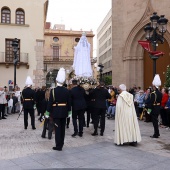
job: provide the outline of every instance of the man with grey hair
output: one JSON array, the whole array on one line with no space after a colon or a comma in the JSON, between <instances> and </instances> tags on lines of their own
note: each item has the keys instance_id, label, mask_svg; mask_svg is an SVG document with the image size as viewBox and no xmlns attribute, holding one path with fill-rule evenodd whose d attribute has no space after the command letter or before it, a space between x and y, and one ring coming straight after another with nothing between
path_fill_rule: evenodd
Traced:
<instances>
[{"instance_id":1,"label":"man with grey hair","mask_svg":"<svg viewBox=\"0 0 170 170\"><path fill-rule=\"evenodd\" d=\"M126 85L122 84L119 87L119 94L116 105L115 124L115 138L114 140L115 144L120 145L124 145L122 144L128 143L133 146L136 146L137 142L140 142L141 140L141 136L138 122L134 105L133 99L133 95L127 92L126 89Z\"/></svg>"}]
</instances>

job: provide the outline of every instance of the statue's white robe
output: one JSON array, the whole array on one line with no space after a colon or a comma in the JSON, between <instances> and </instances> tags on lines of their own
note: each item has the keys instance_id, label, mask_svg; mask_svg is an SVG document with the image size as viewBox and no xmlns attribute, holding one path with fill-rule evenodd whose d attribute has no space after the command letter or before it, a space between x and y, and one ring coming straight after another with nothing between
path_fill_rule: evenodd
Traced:
<instances>
[{"instance_id":1,"label":"statue's white robe","mask_svg":"<svg viewBox=\"0 0 170 170\"><path fill-rule=\"evenodd\" d=\"M127 92L128 91L123 91L119 96L116 105L115 124L115 136L114 140L115 144L119 145L124 143L131 142L140 142L141 140L141 136L138 122L134 105L133 99L133 95Z\"/></svg>"},{"instance_id":2,"label":"statue's white robe","mask_svg":"<svg viewBox=\"0 0 170 170\"><path fill-rule=\"evenodd\" d=\"M76 47L74 47L74 57L73 68L75 71L75 75L79 77L89 77L93 76L92 71L90 55L90 43L88 43L86 36L82 35L82 36Z\"/></svg>"}]
</instances>

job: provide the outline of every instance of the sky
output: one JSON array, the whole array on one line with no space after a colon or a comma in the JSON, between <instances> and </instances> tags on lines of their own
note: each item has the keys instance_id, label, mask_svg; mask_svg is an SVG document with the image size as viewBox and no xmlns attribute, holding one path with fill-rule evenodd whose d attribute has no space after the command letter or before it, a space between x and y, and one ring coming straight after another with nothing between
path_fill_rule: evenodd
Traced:
<instances>
[{"instance_id":1,"label":"sky","mask_svg":"<svg viewBox=\"0 0 170 170\"><path fill-rule=\"evenodd\" d=\"M80 30L84 31L88 31L92 30L95 35L97 30L97 29L111 8L111 0L49 0L49 4L47 18L47 22L51 22L53 27L54 24L64 24L66 30L70 30L70 29L79 31ZM96 41L96 35L94 38L94 44ZM94 46L95 48L95 43Z\"/></svg>"}]
</instances>

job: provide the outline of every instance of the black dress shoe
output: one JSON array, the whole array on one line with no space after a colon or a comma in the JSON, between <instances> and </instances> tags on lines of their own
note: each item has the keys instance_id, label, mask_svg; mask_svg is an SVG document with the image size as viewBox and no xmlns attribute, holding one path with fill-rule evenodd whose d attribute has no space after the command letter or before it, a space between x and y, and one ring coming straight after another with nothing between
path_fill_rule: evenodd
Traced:
<instances>
[{"instance_id":1,"label":"black dress shoe","mask_svg":"<svg viewBox=\"0 0 170 170\"><path fill-rule=\"evenodd\" d=\"M46 137L42 135L41 137L43 138L47 138Z\"/></svg>"},{"instance_id":2,"label":"black dress shoe","mask_svg":"<svg viewBox=\"0 0 170 170\"><path fill-rule=\"evenodd\" d=\"M136 147L137 146L137 142L130 142L129 145L131 146L135 146Z\"/></svg>"},{"instance_id":3,"label":"black dress shoe","mask_svg":"<svg viewBox=\"0 0 170 170\"><path fill-rule=\"evenodd\" d=\"M94 136L97 136L99 134L95 132L90 135Z\"/></svg>"},{"instance_id":4,"label":"black dress shoe","mask_svg":"<svg viewBox=\"0 0 170 170\"><path fill-rule=\"evenodd\" d=\"M6 119L8 118L2 117L2 119Z\"/></svg>"},{"instance_id":5,"label":"black dress shoe","mask_svg":"<svg viewBox=\"0 0 170 170\"><path fill-rule=\"evenodd\" d=\"M159 138L159 136L153 135L154 136L149 136L152 138Z\"/></svg>"},{"instance_id":6,"label":"black dress shoe","mask_svg":"<svg viewBox=\"0 0 170 170\"><path fill-rule=\"evenodd\" d=\"M72 134L72 138L73 137L77 136L77 133Z\"/></svg>"},{"instance_id":7,"label":"black dress shoe","mask_svg":"<svg viewBox=\"0 0 170 170\"><path fill-rule=\"evenodd\" d=\"M34 130L37 128L33 127L31 128Z\"/></svg>"},{"instance_id":8,"label":"black dress shoe","mask_svg":"<svg viewBox=\"0 0 170 170\"><path fill-rule=\"evenodd\" d=\"M79 133L79 137L83 137L83 134L81 133Z\"/></svg>"},{"instance_id":9,"label":"black dress shoe","mask_svg":"<svg viewBox=\"0 0 170 170\"><path fill-rule=\"evenodd\" d=\"M0 116L0 121L2 119Z\"/></svg>"},{"instance_id":10,"label":"black dress shoe","mask_svg":"<svg viewBox=\"0 0 170 170\"><path fill-rule=\"evenodd\" d=\"M54 147L53 146L53 150L63 151L62 150L62 148Z\"/></svg>"},{"instance_id":11,"label":"black dress shoe","mask_svg":"<svg viewBox=\"0 0 170 170\"><path fill-rule=\"evenodd\" d=\"M27 128L28 127L23 128L26 130Z\"/></svg>"},{"instance_id":12,"label":"black dress shoe","mask_svg":"<svg viewBox=\"0 0 170 170\"><path fill-rule=\"evenodd\" d=\"M103 136L103 132L102 133L101 131L100 136Z\"/></svg>"}]
</instances>

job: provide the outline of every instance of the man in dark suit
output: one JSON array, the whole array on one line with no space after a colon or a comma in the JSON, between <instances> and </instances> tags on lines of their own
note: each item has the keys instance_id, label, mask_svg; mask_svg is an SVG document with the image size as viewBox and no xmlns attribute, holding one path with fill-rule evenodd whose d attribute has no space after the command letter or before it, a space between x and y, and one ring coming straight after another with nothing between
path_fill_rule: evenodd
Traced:
<instances>
[{"instance_id":1,"label":"man in dark suit","mask_svg":"<svg viewBox=\"0 0 170 170\"><path fill-rule=\"evenodd\" d=\"M31 117L31 122L32 128L33 130L37 129L35 127L35 117L34 112L35 96L35 91L31 89L33 83L30 77L28 76L26 80L26 83L25 83L27 87L22 91L21 100L22 104L23 102L24 116L24 126L26 130L28 126L28 113L29 113Z\"/></svg>"},{"instance_id":2,"label":"man in dark suit","mask_svg":"<svg viewBox=\"0 0 170 170\"><path fill-rule=\"evenodd\" d=\"M148 109L149 107L148 112L150 112L151 118L153 124L154 130L154 134L151 136L149 137L154 138L158 138L160 136L158 122L158 117L160 113L161 104L162 98L162 94L158 89L158 88L161 84L161 82L160 78L158 74L156 74L152 83L153 85L153 90L154 90L151 94L150 102L149 102L148 107Z\"/></svg>"},{"instance_id":3,"label":"man in dark suit","mask_svg":"<svg viewBox=\"0 0 170 170\"><path fill-rule=\"evenodd\" d=\"M99 116L100 118L100 122L101 130L100 134L102 137L105 129L105 122L106 106L106 100L111 98L111 96L108 91L104 87L104 83L102 82L100 82L100 85L93 90L94 109L94 114L93 118L94 124L94 133L91 135L94 136L98 135L98 130Z\"/></svg>"},{"instance_id":4,"label":"man in dark suit","mask_svg":"<svg viewBox=\"0 0 170 170\"><path fill-rule=\"evenodd\" d=\"M56 147L53 147L53 150L56 150L61 151L63 147L64 144L65 132L66 119L68 116L68 112L71 111L71 100L69 90L62 86L65 80L66 75L65 74L65 70L64 68L60 68L59 72L58 72L56 80L57 82L57 87L51 90L50 95L49 101L45 115L47 118L49 115L49 113L50 111L53 118L53 120L55 127L55 137Z\"/></svg>"},{"instance_id":5,"label":"man in dark suit","mask_svg":"<svg viewBox=\"0 0 170 170\"><path fill-rule=\"evenodd\" d=\"M70 90L72 103L72 115L74 130L74 134L71 136L74 137L78 135L81 137L83 136L83 124L85 109L86 109L86 105L85 96L86 96L85 91L83 88L78 85L77 84L77 80L73 80L72 82L73 86L74 87ZM77 119L78 117L79 125L79 132L78 130L77 123Z\"/></svg>"}]
</instances>

